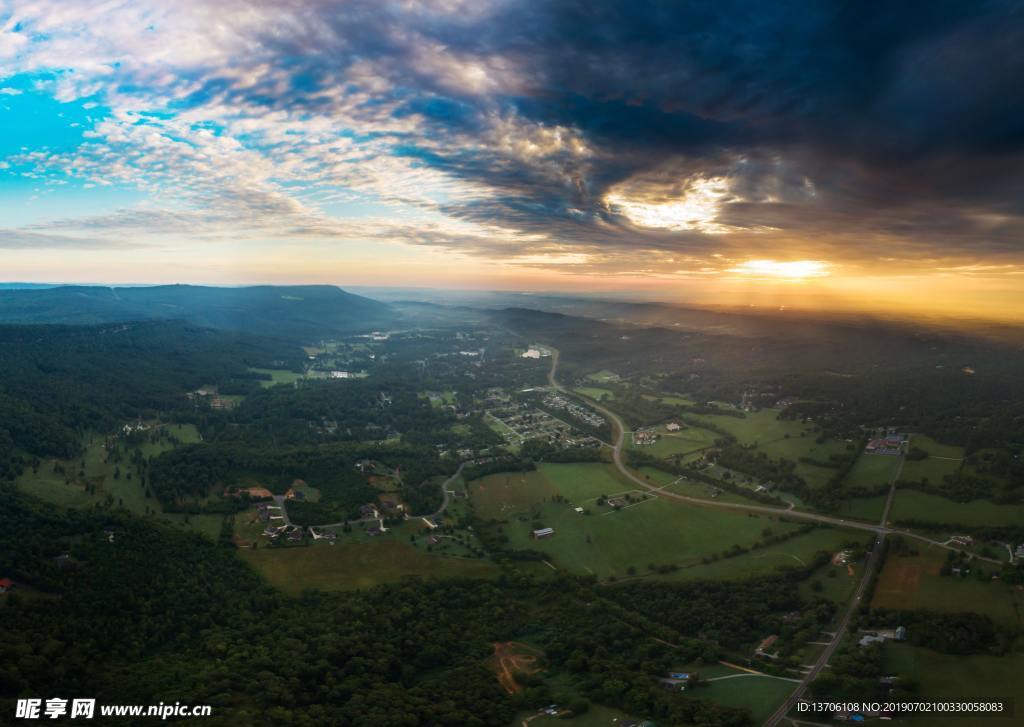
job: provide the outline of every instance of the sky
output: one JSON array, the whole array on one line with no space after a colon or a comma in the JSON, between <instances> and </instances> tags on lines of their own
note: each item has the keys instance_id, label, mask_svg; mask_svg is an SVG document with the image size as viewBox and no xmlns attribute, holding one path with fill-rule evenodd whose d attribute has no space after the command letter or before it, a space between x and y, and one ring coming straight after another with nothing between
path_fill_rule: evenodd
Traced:
<instances>
[{"instance_id":1,"label":"sky","mask_svg":"<svg viewBox=\"0 0 1024 727\"><path fill-rule=\"evenodd\" d=\"M649 2L642 0L352 0L0 1L0 279L21 281L129 283L319 283L618 293L716 305L887 311L892 314L1024 319L1024 7L1018 2L831 2L824 0Z\"/></svg>"}]
</instances>

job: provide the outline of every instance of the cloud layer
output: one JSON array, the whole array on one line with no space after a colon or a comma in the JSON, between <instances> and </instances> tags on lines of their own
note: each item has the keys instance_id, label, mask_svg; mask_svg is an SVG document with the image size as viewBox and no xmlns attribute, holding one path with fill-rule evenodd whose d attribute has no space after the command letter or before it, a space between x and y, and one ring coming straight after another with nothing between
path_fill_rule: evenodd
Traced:
<instances>
[{"instance_id":1,"label":"cloud layer","mask_svg":"<svg viewBox=\"0 0 1024 727\"><path fill-rule=\"evenodd\" d=\"M704 275L735 270L742 259L822 259L857 270L885 265L1008 274L1024 263L1024 14L1014 2L849 3L791 0L764 5L734 0L683 3L562 0L549 2L226 0L64 2L9 2L0 16L0 93L13 97L28 90L96 110L81 142L70 149L27 148L7 157L5 173L44 182L130 187L147 193L146 203L103 214L60 216L0 236L0 246L53 245L191 240L408 242L530 265L554 264L592 273Z\"/></svg>"}]
</instances>

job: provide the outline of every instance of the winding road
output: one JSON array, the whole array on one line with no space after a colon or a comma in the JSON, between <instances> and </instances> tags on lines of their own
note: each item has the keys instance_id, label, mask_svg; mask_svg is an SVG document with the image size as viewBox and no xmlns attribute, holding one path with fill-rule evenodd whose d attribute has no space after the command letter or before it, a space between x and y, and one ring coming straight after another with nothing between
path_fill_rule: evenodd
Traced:
<instances>
[{"instance_id":1,"label":"winding road","mask_svg":"<svg viewBox=\"0 0 1024 727\"><path fill-rule=\"evenodd\" d=\"M821 514L770 506L720 502L673 493L651 484L637 476L625 465L622 454L626 429L623 421L617 414L594 400L569 391L558 382L556 377L560 353L552 348L552 362L548 377L549 387L585 400L589 406L603 414L613 424L613 464L622 475L657 496L703 506L781 516L848 528L874 532L876 537L858 585L836 626L833 636L812 667L804 676L795 690L764 723L764 727L776 727L802 697L807 688L827 665L832 656L842 642L851 620L861 602L881 558L882 546L887 534L897 534L951 550L961 550L947 544L909 531L890 528L887 525L896 489L896 484L903 465L903 455L890 480L888 493L880 522L876 525L860 521L843 519ZM999 564L999 560L974 554L968 554L973 558Z\"/></svg>"},{"instance_id":2,"label":"winding road","mask_svg":"<svg viewBox=\"0 0 1024 727\"><path fill-rule=\"evenodd\" d=\"M615 413L594 400L567 389L558 382L556 378L560 352L552 348L552 364L548 374L549 386L568 395L585 400L588 405L605 416L613 425L612 447L613 463L623 476L657 496L707 507L759 513L821 523L846 528L882 533L897 534L951 550L961 549L910 531L888 528L886 524L894 493L894 487L890 487L882 522L877 525L861 521L840 518L822 514L780 507L739 503L729 503L703 498L694 497L668 491L639 477L624 464L623 453L626 428L621 418ZM1000 560L969 553L970 557L1000 565Z\"/></svg>"}]
</instances>

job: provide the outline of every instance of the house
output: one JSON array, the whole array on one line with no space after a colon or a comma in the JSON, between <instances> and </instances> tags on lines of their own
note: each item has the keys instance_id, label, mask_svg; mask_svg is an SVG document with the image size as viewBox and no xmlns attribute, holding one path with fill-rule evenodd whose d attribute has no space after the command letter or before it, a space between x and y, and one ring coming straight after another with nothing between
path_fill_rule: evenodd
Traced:
<instances>
[{"instance_id":1,"label":"house","mask_svg":"<svg viewBox=\"0 0 1024 727\"><path fill-rule=\"evenodd\" d=\"M367 504L360 507L360 516L363 518L379 519L380 515L376 506L372 504Z\"/></svg>"},{"instance_id":2,"label":"house","mask_svg":"<svg viewBox=\"0 0 1024 727\"><path fill-rule=\"evenodd\" d=\"M887 637L877 634L865 634L858 642L861 647L866 647L876 643L884 643Z\"/></svg>"},{"instance_id":3,"label":"house","mask_svg":"<svg viewBox=\"0 0 1024 727\"><path fill-rule=\"evenodd\" d=\"M0 593L5 593L13 589L15 584L13 580L9 578L2 578L0 581Z\"/></svg>"},{"instance_id":4,"label":"house","mask_svg":"<svg viewBox=\"0 0 1024 727\"><path fill-rule=\"evenodd\" d=\"M764 638L760 643L755 651L755 655L771 658L776 658L777 654L768 653L768 649L772 647L779 638L778 634L773 634Z\"/></svg>"},{"instance_id":5,"label":"house","mask_svg":"<svg viewBox=\"0 0 1024 727\"><path fill-rule=\"evenodd\" d=\"M539 539L552 536L554 532L553 528L549 527L537 529L532 532L531 537L535 539Z\"/></svg>"},{"instance_id":6,"label":"house","mask_svg":"<svg viewBox=\"0 0 1024 727\"><path fill-rule=\"evenodd\" d=\"M682 427L680 423L673 421L668 423L664 426L668 432L676 432L680 431Z\"/></svg>"},{"instance_id":7,"label":"house","mask_svg":"<svg viewBox=\"0 0 1024 727\"><path fill-rule=\"evenodd\" d=\"M583 514L584 512L584 508L578 506L574 508L574 511L579 514Z\"/></svg>"}]
</instances>

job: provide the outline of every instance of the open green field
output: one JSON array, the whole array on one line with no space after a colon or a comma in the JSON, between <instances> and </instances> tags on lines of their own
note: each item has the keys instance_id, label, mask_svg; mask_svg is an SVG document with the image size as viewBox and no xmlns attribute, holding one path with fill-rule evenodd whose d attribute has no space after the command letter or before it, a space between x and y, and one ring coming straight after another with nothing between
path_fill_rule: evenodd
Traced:
<instances>
[{"instance_id":1,"label":"open green field","mask_svg":"<svg viewBox=\"0 0 1024 727\"><path fill-rule=\"evenodd\" d=\"M711 700L730 707L746 708L750 710L754 724L761 724L793 691L797 685L795 682L770 676L762 676L738 672L723 678L717 678L706 687L697 688L691 692L692 697Z\"/></svg>"},{"instance_id":2,"label":"open green field","mask_svg":"<svg viewBox=\"0 0 1024 727\"><path fill-rule=\"evenodd\" d=\"M677 432L668 432L662 425L655 429L660 438L652 445L640 446L633 444L631 436L627 433L627 444L629 448L644 452L661 459L677 454L687 454L713 446L714 441L721 436L709 430L697 427L688 427Z\"/></svg>"},{"instance_id":3,"label":"open green field","mask_svg":"<svg viewBox=\"0 0 1024 727\"><path fill-rule=\"evenodd\" d=\"M644 467L635 471L653 484L664 485L666 491L701 499L713 499L718 502L752 504L757 504L755 500L722 490L716 498L711 497L711 486L704 483L689 480L653 467Z\"/></svg>"},{"instance_id":4,"label":"open green field","mask_svg":"<svg viewBox=\"0 0 1024 727\"><path fill-rule=\"evenodd\" d=\"M1013 717L986 717L982 715L941 717L934 714L921 715L890 722L894 725L968 725L982 727L996 727L1021 724L1020 702L1021 676L1024 671L1024 653L1019 652L1001 657L985 655L956 656L943 654L904 643L886 642L886 672L915 679L920 689L914 698L922 700L965 701L1008 700L1018 698Z\"/></svg>"},{"instance_id":5,"label":"open green field","mask_svg":"<svg viewBox=\"0 0 1024 727\"><path fill-rule=\"evenodd\" d=\"M888 484L899 465L900 457L894 456L862 453L844 481L844 485L851 487L878 488Z\"/></svg>"},{"instance_id":6,"label":"open green field","mask_svg":"<svg viewBox=\"0 0 1024 727\"><path fill-rule=\"evenodd\" d=\"M684 407L693 406L697 403L693 400L685 397L673 395L667 395L669 396L651 397L659 401L664 404Z\"/></svg>"},{"instance_id":7,"label":"open green field","mask_svg":"<svg viewBox=\"0 0 1024 727\"><path fill-rule=\"evenodd\" d=\"M588 374L584 377L588 380L600 383L611 383L619 381L619 375L612 371L605 369L594 373Z\"/></svg>"},{"instance_id":8,"label":"open green field","mask_svg":"<svg viewBox=\"0 0 1024 727\"><path fill-rule=\"evenodd\" d=\"M784 542L753 550L749 553L736 557L725 558L708 564L696 564L671 574L670 578L678 580L696 580L743 579L765 574L783 566L797 566L809 564L816 553L823 550L832 553L842 550L845 543L852 541L866 542L867 537L860 532L829 528L819 528L807 533L796 536ZM780 524L752 519L765 525L770 525L775 532L780 532Z\"/></svg>"},{"instance_id":9,"label":"open green field","mask_svg":"<svg viewBox=\"0 0 1024 727\"><path fill-rule=\"evenodd\" d=\"M759 450L774 459L787 459L796 463L796 472L812 487L823 487L835 473L835 469L798 461L803 457L827 462L832 455L848 455L848 442L831 438L820 443L816 441L818 434L808 425L798 421L778 419L779 409L763 409L755 412L747 412L744 418L721 415L701 416L700 420L709 422L727 431L745 445L756 444Z\"/></svg>"},{"instance_id":10,"label":"open green field","mask_svg":"<svg viewBox=\"0 0 1024 727\"><path fill-rule=\"evenodd\" d=\"M819 569L808 579L800 583L799 588L801 594L808 599L819 597L825 598L837 604L846 603L852 596L862 573L862 564L835 565L830 562ZM817 581L821 583L821 590L815 591L811 584Z\"/></svg>"},{"instance_id":11,"label":"open green field","mask_svg":"<svg viewBox=\"0 0 1024 727\"><path fill-rule=\"evenodd\" d=\"M279 369L249 368L250 371L258 373L267 374L271 376L271 380L266 380L259 382L262 387L268 387L280 384L293 384L298 380L304 378L304 374L288 370Z\"/></svg>"},{"instance_id":12,"label":"open green field","mask_svg":"<svg viewBox=\"0 0 1024 727\"><path fill-rule=\"evenodd\" d=\"M941 523L983 526L1017 525L1024 521L1024 505L999 505L987 500L976 500L965 503L961 503L933 494L916 490L900 489L896 494L891 517L893 521L913 519Z\"/></svg>"},{"instance_id":13,"label":"open green field","mask_svg":"<svg viewBox=\"0 0 1024 727\"><path fill-rule=\"evenodd\" d=\"M382 537L364 542L340 542L334 546L322 541L307 547L257 548L243 548L238 551L240 557L254 568L272 585L290 593L298 593L308 588L332 591L363 589L413 576L429 579L464 577L484 578L496 576L499 569L489 561L431 554L395 539Z\"/></svg>"},{"instance_id":14,"label":"open green field","mask_svg":"<svg viewBox=\"0 0 1024 727\"><path fill-rule=\"evenodd\" d=\"M886 498L885 494L871 497L853 498L844 501L832 512L836 515L877 523L883 514Z\"/></svg>"},{"instance_id":15,"label":"open green field","mask_svg":"<svg viewBox=\"0 0 1024 727\"><path fill-rule=\"evenodd\" d=\"M492 474L469 483L469 490L474 501L477 512L482 519L505 519L514 513L526 510L533 504L546 500L557 491L538 470L524 473L516 472Z\"/></svg>"},{"instance_id":16,"label":"open green field","mask_svg":"<svg viewBox=\"0 0 1024 727\"><path fill-rule=\"evenodd\" d=\"M195 531L216 539L219 534L223 519L221 515L190 515L164 513L160 503L155 497L147 498L136 471L127 460L118 463L108 462L104 436L94 433L86 434L83 444L85 451L82 457L60 463L71 478L71 483L64 483L67 475L53 471L56 460L44 460L35 474L29 469L15 481L19 489L61 507L78 508L105 504L109 500L114 507L122 507L140 516L152 515L176 526ZM193 425L163 425L182 444L200 441L199 433ZM141 446L143 453L150 457L171 449L175 446L166 438L155 443L148 441ZM95 494L88 492L78 476L82 470L86 481L95 486ZM120 466L120 477L113 476Z\"/></svg>"},{"instance_id":17,"label":"open green field","mask_svg":"<svg viewBox=\"0 0 1024 727\"><path fill-rule=\"evenodd\" d=\"M954 446L940 444L923 435L914 435L911 440L911 446L928 452L929 457L922 460L906 459L900 475L900 480L915 481L925 480L933 484L941 482L945 476L954 474L959 470L964 454L963 448Z\"/></svg>"},{"instance_id":18,"label":"open green field","mask_svg":"<svg viewBox=\"0 0 1024 727\"><path fill-rule=\"evenodd\" d=\"M764 409L754 412L747 412L743 418L725 415L701 415L697 419L709 422L727 431L744 444L758 443L763 448L767 445L786 440L786 434L791 439L801 439L801 434L809 432L809 427L799 421L778 419L779 409ZM809 444L815 443L812 437ZM803 439L811 436L807 433ZM763 450L771 454L767 448Z\"/></svg>"},{"instance_id":19,"label":"open green field","mask_svg":"<svg viewBox=\"0 0 1024 727\"><path fill-rule=\"evenodd\" d=\"M614 394L611 390L594 387L578 387L573 390L580 395L599 401L602 401L606 399L614 399Z\"/></svg>"},{"instance_id":20,"label":"open green field","mask_svg":"<svg viewBox=\"0 0 1024 727\"><path fill-rule=\"evenodd\" d=\"M863 536L838 529L821 528L768 547L754 549L750 553L705 564L700 561L707 556L721 554L734 544L749 547L760 540L766 527L776 534L792 532L798 525L766 518L717 510L650 496L622 481L612 466L593 463L577 464L542 464L536 472L496 474L470 482L469 488L478 514L486 520L499 520L512 548L541 550L555 566L576 573L592 573L601 578L639 576L649 573L648 565L676 564L680 568L666 577L689 580L700 578L741 578L774 570L778 566L807 564L820 549L835 552L845 542ZM618 510L595 504L600 495L615 495L631 491L636 501ZM530 535L535 526L554 527L555 535L535 541ZM552 502L554 494L567 498L568 502ZM707 497L706 489L700 487L693 495ZM668 475L651 469L652 476L664 478ZM584 507L590 514L576 513L575 506Z\"/></svg>"},{"instance_id":21,"label":"open green field","mask_svg":"<svg viewBox=\"0 0 1024 727\"><path fill-rule=\"evenodd\" d=\"M1024 611L1024 593L1016 591L999 581L977 580L974 572L964 577L938 575L949 551L940 547L916 543L911 544L919 551L918 555L889 555L876 587L871 606L875 608L906 609L924 608L942 612L955 612L970 611L990 616L995 622L1010 628L1019 629ZM971 568L981 568L987 575L996 571L997 565L975 562Z\"/></svg>"}]
</instances>

